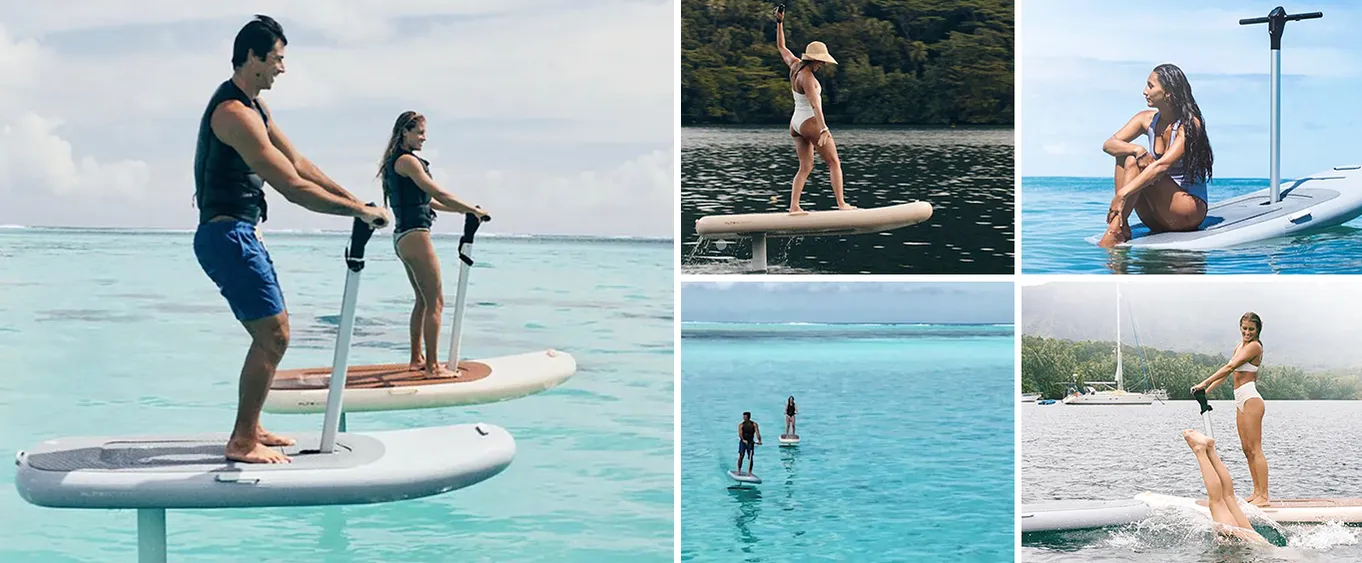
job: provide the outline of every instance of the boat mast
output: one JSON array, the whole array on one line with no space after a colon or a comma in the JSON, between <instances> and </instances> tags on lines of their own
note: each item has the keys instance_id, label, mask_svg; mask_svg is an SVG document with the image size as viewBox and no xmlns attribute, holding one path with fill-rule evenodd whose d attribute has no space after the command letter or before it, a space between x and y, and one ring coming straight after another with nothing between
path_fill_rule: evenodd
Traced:
<instances>
[{"instance_id":1,"label":"boat mast","mask_svg":"<svg viewBox=\"0 0 1362 563\"><path fill-rule=\"evenodd\" d=\"M1117 337L1116 340L1116 370L1115 377L1118 391L1124 391L1123 378L1121 341L1120 302L1120 286L1118 282L1117 287L1116 312Z\"/></svg>"}]
</instances>

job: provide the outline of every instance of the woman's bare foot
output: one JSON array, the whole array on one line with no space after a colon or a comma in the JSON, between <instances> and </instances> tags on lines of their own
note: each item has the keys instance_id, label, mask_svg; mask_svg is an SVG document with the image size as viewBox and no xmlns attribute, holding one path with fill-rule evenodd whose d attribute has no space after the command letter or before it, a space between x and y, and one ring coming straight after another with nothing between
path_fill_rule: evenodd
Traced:
<instances>
[{"instance_id":1,"label":"woman's bare foot","mask_svg":"<svg viewBox=\"0 0 1362 563\"><path fill-rule=\"evenodd\" d=\"M838 205L838 209L841 210L851 210L858 209L858 208L849 204L847 204L843 202Z\"/></svg>"},{"instance_id":2,"label":"woman's bare foot","mask_svg":"<svg viewBox=\"0 0 1362 563\"><path fill-rule=\"evenodd\" d=\"M426 363L423 356L416 356L410 361L409 366L409 370L414 371L422 371Z\"/></svg>"},{"instance_id":3,"label":"woman's bare foot","mask_svg":"<svg viewBox=\"0 0 1362 563\"><path fill-rule=\"evenodd\" d=\"M789 209L788 214L793 216L806 215L809 213L803 210L799 205L794 205Z\"/></svg>"},{"instance_id":4,"label":"woman's bare foot","mask_svg":"<svg viewBox=\"0 0 1362 563\"><path fill-rule=\"evenodd\" d=\"M1098 245L1104 248L1111 248L1121 243L1125 242L1130 239L1119 229L1113 229L1109 228L1104 234Z\"/></svg>"},{"instance_id":5,"label":"woman's bare foot","mask_svg":"<svg viewBox=\"0 0 1362 563\"><path fill-rule=\"evenodd\" d=\"M227 443L225 452L227 459L240 462L251 463L291 463L291 458L255 440L239 440L233 439Z\"/></svg>"},{"instance_id":6,"label":"woman's bare foot","mask_svg":"<svg viewBox=\"0 0 1362 563\"><path fill-rule=\"evenodd\" d=\"M1208 450L1214 448L1214 440L1198 431L1193 429L1188 429L1183 431L1183 436L1189 445L1194 450Z\"/></svg>"},{"instance_id":7,"label":"woman's bare foot","mask_svg":"<svg viewBox=\"0 0 1362 563\"><path fill-rule=\"evenodd\" d=\"M431 377L450 378L457 378L460 374L456 371L449 370L444 364L439 363L425 366L423 371Z\"/></svg>"},{"instance_id":8,"label":"woman's bare foot","mask_svg":"<svg viewBox=\"0 0 1362 563\"><path fill-rule=\"evenodd\" d=\"M290 438L278 435L268 431L259 425L256 432L257 440L263 445L272 447L289 446L295 445L296 441Z\"/></svg>"},{"instance_id":9,"label":"woman's bare foot","mask_svg":"<svg viewBox=\"0 0 1362 563\"><path fill-rule=\"evenodd\" d=\"M1265 508L1271 505L1270 499L1266 497L1251 497L1247 502L1261 508Z\"/></svg>"}]
</instances>

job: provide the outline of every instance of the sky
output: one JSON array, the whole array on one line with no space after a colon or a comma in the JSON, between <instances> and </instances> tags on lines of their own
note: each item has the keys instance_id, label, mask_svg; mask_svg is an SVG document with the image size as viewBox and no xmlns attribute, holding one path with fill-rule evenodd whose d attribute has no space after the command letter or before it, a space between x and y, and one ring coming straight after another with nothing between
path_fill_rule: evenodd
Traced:
<instances>
[{"instance_id":1,"label":"sky","mask_svg":"<svg viewBox=\"0 0 1362 563\"><path fill-rule=\"evenodd\" d=\"M886 283L864 282L683 282L681 289L682 322L855 323L989 323L1012 324L1014 320L1014 291L1011 282L900 282Z\"/></svg>"},{"instance_id":2,"label":"sky","mask_svg":"<svg viewBox=\"0 0 1362 563\"><path fill-rule=\"evenodd\" d=\"M1218 178L1268 178L1270 157L1269 40L1265 24L1239 25L1240 19L1266 16L1280 1L1199 1L1147 0L1118 9L1113 3L1084 0L1030 0L1018 3L1019 160L1021 176L1111 177L1114 160L1100 150L1103 142L1146 106L1142 94L1148 74L1160 63L1175 63L1185 72L1205 120L1214 156L1214 175ZM1289 13L1323 11L1324 18L1287 23L1282 41L1282 176L1289 179L1327 170L1335 166L1362 163L1354 133L1362 124L1362 108L1355 93L1362 89L1362 52L1356 30L1362 27L1362 4L1348 0L1313 0L1308 3L1285 6ZM1146 136L1134 141L1147 147Z\"/></svg>"},{"instance_id":3,"label":"sky","mask_svg":"<svg viewBox=\"0 0 1362 563\"><path fill-rule=\"evenodd\" d=\"M1349 276L1273 276L1271 280L1251 279L1229 279L1237 276L1165 276L1120 283L1122 310L1122 343L1131 346L1138 345L1166 350L1229 355L1238 341L1240 316L1250 311L1260 315L1266 363L1321 369L1362 369L1362 348L1356 345L1362 333L1362 292L1358 291L1361 282ZM1087 282L1031 282L1022 284L1022 334L1077 340L1113 341L1116 336L1116 284L1102 280Z\"/></svg>"},{"instance_id":4,"label":"sky","mask_svg":"<svg viewBox=\"0 0 1362 563\"><path fill-rule=\"evenodd\" d=\"M674 220L675 4L668 0L374 0L210 3L163 0L88 0L49 2L0 1L0 204L0 225L194 228L192 163L199 119L216 86L231 76L231 45L236 32L258 12L279 20L287 36L286 71L262 97L270 104L275 120L302 153L343 186L365 200L382 201L375 173L393 123L400 113L411 108L428 116L425 156L438 183L493 215L486 232L672 237ZM270 217L262 229L348 229L349 219L307 212L267 187ZM463 221L445 215L434 230L457 233Z\"/></svg>"}]
</instances>

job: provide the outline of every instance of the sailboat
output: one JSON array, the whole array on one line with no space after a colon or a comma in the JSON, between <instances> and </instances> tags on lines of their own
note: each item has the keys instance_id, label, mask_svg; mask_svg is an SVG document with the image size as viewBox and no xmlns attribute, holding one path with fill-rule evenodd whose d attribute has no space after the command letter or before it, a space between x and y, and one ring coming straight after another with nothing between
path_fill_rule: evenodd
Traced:
<instances>
[{"instance_id":1,"label":"sailboat","mask_svg":"<svg viewBox=\"0 0 1362 563\"><path fill-rule=\"evenodd\" d=\"M1063 397L1063 403L1069 405L1150 405L1157 399L1165 399L1167 394L1131 392L1124 389L1123 366L1121 344L1121 319L1120 285L1117 283L1117 311L1116 362L1115 381L1088 381L1084 387L1076 386L1077 375L1075 374L1075 390Z\"/></svg>"}]
</instances>

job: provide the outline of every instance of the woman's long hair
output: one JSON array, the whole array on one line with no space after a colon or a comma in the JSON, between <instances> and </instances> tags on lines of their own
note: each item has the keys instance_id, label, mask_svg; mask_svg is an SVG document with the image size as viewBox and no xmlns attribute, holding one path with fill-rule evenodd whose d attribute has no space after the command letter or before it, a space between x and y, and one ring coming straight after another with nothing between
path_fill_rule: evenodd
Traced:
<instances>
[{"instance_id":1,"label":"woman's long hair","mask_svg":"<svg viewBox=\"0 0 1362 563\"><path fill-rule=\"evenodd\" d=\"M796 405L795 404L793 397L794 396L790 396L787 401L787 407L792 406Z\"/></svg>"},{"instance_id":2,"label":"woman's long hair","mask_svg":"<svg viewBox=\"0 0 1362 563\"><path fill-rule=\"evenodd\" d=\"M1181 122L1185 148L1182 160L1187 178L1196 183L1207 182L1211 179L1214 157L1205 128L1205 121L1192 93L1190 85L1183 71L1174 64L1162 64L1153 69L1158 78Z\"/></svg>"},{"instance_id":3,"label":"woman's long hair","mask_svg":"<svg viewBox=\"0 0 1362 563\"><path fill-rule=\"evenodd\" d=\"M384 173L390 160L402 144L402 137L405 132L415 129L418 125L424 122L424 116L414 111L408 110L400 114L395 122L382 159L379 164L377 176L383 182L384 206L388 208L389 190Z\"/></svg>"}]
</instances>

